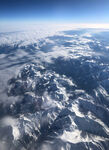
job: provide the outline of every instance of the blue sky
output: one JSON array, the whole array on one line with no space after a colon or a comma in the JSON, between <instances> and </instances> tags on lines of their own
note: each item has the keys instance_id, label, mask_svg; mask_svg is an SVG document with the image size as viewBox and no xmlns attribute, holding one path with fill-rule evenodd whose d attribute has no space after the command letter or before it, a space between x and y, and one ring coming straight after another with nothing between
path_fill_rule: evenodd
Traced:
<instances>
[{"instance_id":1,"label":"blue sky","mask_svg":"<svg viewBox=\"0 0 109 150\"><path fill-rule=\"evenodd\" d=\"M0 0L0 20L20 20L27 21L25 20L36 21L54 21L78 23L109 23L109 0Z\"/></svg>"}]
</instances>

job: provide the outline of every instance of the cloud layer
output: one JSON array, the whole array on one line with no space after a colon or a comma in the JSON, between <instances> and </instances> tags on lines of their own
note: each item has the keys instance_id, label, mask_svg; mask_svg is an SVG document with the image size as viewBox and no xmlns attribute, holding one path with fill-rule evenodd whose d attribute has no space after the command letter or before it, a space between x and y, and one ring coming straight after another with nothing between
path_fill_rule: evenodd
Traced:
<instances>
[{"instance_id":1,"label":"cloud layer","mask_svg":"<svg viewBox=\"0 0 109 150\"><path fill-rule=\"evenodd\" d=\"M109 76L108 43L109 32L105 30L85 29L72 30L71 26L61 26L55 27L32 27L32 30L26 28L26 30L15 32L1 33L0 44L0 98L0 148L4 150L37 150L57 150L66 150L79 149L83 150L88 149L93 149L98 150L107 149L109 145L109 103L108 105L109 99L108 97L109 93Z\"/></svg>"}]
</instances>

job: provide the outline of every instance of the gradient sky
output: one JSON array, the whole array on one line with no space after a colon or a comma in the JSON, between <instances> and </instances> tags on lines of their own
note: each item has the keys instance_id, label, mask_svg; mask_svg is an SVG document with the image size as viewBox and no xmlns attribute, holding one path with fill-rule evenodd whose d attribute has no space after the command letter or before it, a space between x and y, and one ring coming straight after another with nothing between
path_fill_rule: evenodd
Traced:
<instances>
[{"instance_id":1,"label":"gradient sky","mask_svg":"<svg viewBox=\"0 0 109 150\"><path fill-rule=\"evenodd\" d=\"M0 0L0 20L22 20L47 21L60 21L78 23L109 23L109 0Z\"/></svg>"}]
</instances>

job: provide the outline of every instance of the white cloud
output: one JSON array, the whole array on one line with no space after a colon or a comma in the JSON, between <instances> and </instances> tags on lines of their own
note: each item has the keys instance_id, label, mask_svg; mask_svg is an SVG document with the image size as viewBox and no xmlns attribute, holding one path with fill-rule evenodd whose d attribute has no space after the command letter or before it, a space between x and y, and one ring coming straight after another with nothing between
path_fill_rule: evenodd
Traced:
<instances>
[{"instance_id":1,"label":"white cloud","mask_svg":"<svg viewBox=\"0 0 109 150\"><path fill-rule=\"evenodd\" d=\"M39 39L41 39L46 37L51 36L58 33L58 35L60 31L72 30L84 28L90 28L105 29L105 30L109 28L108 24L98 25L99 24L60 24L42 23L30 23L26 22L28 23L1 23L0 28L1 35L0 36L0 45L5 45L5 44L13 46L16 44L19 44L19 46L25 46L33 43L37 43ZM87 33L83 35L89 37L91 36L91 34ZM99 30L96 30L96 32L99 32ZM61 33L60 33L61 35L63 34Z\"/></svg>"},{"instance_id":2,"label":"white cloud","mask_svg":"<svg viewBox=\"0 0 109 150\"><path fill-rule=\"evenodd\" d=\"M14 118L10 117L6 117L4 118L2 119L4 120L1 120L3 126L11 126L12 128L12 132L14 139L15 140L19 139L20 135L19 129L18 126L18 120Z\"/></svg>"},{"instance_id":3,"label":"white cloud","mask_svg":"<svg viewBox=\"0 0 109 150\"><path fill-rule=\"evenodd\" d=\"M65 132L61 135L63 136L58 137L60 138L64 141L76 144L81 142L86 143L84 142L89 142L87 143L91 142L95 145L97 144L95 143L100 143L101 141L105 141L106 139L102 137L94 135L90 135L90 136L87 135L84 137L81 136L82 133L83 132L77 129L75 129L75 130L71 132L72 131L68 132L70 131L63 131Z\"/></svg>"}]
</instances>

